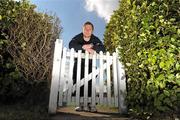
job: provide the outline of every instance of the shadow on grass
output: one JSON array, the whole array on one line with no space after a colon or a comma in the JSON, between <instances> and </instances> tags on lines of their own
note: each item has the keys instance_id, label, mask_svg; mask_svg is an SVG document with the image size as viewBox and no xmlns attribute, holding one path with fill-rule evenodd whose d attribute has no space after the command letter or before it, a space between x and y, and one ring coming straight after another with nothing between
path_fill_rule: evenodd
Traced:
<instances>
[{"instance_id":1,"label":"shadow on grass","mask_svg":"<svg viewBox=\"0 0 180 120\"><path fill-rule=\"evenodd\" d=\"M49 91L48 87L47 89L47 83L45 82L41 82L43 83L37 83L31 84L25 83L22 85L26 87L23 87L22 91L26 91L26 92L22 94L23 93L14 92L14 98L4 96L4 98L2 101L1 97L3 96L0 96L0 120L49 120L48 109ZM20 96L22 97L18 97L18 94L22 95Z\"/></svg>"},{"instance_id":2,"label":"shadow on grass","mask_svg":"<svg viewBox=\"0 0 180 120\"><path fill-rule=\"evenodd\" d=\"M1 105L0 110L0 120L48 120L50 119L48 114L47 111L46 106L30 106L22 104L15 104L13 105Z\"/></svg>"}]
</instances>

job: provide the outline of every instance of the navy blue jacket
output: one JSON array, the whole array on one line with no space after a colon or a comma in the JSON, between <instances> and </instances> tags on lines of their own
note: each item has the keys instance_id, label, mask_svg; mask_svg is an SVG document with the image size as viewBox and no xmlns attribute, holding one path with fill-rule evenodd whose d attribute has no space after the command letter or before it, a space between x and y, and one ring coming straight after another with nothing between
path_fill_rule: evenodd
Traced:
<instances>
[{"instance_id":1,"label":"navy blue jacket","mask_svg":"<svg viewBox=\"0 0 180 120\"><path fill-rule=\"evenodd\" d=\"M79 34L72 38L72 39L69 44L69 48L72 49L70 48L74 48L75 51L82 50L82 52L86 52L85 51L82 47L83 45L88 44L93 44L93 48L92 49L96 51L98 54L100 51L105 52L105 48L101 41L100 41L98 37L97 37L92 34L90 39L87 43L83 38L83 33L81 33Z\"/></svg>"}]
</instances>

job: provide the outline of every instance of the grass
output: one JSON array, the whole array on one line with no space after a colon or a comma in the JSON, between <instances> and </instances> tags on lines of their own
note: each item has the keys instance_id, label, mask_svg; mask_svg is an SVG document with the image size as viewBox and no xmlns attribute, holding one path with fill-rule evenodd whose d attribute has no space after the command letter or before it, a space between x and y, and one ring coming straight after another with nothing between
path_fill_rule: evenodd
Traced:
<instances>
[{"instance_id":1,"label":"grass","mask_svg":"<svg viewBox=\"0 0 180 120\"><path fill-rule=\"evenodd\" d=\"M39 106L41 105L35 106L30 106L22 104L17 104L13 105L1 105L0 110L0 120L49 120L50 118L47 111L47 107L45 106Z\"/></svg>"}]
</instances>

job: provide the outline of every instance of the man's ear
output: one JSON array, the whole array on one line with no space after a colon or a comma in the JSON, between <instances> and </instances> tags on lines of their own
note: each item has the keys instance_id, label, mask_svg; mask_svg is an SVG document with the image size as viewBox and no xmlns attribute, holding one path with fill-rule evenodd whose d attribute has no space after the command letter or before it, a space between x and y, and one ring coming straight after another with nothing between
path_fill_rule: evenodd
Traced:
<instances>
[{"instance_id":1,"label":"man's ear","mask_svg":"<svg viewBox=\"0 0 180 120\"><path fill-rule=\"evenodd\" d=\"M82 32L84 32L84 25L82 28Z\"/></svg>"}]
</instances>

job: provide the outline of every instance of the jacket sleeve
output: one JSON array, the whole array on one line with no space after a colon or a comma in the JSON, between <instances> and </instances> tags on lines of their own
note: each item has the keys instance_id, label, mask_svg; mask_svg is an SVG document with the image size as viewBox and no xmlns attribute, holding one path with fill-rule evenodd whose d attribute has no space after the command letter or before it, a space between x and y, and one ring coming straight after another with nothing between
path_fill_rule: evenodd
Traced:
<instances>
[{"instance_id":1,"label":"jacket sleeve","mask_svg":"<svg viewBox=\"0 0 180 120\"><path fill-rule=\"evenodd\" d=\"M74 39L73 37L69 44L69 49L74 48L75 51L81 50L84 51L81 44L79 40L74 37Z\"/></svg>"},{"instance_id":2,"label":"jacket sleeve","mask_svg":"<svg viewBox=\"0 0 180 120\"><path fill-rule=\"evenodd\" d=\"M94 44L93 48L98 54L100 51L105 52L106 52L106 50L102 42L97 38L93 44Z\"/></svg>"}]
</instances>

